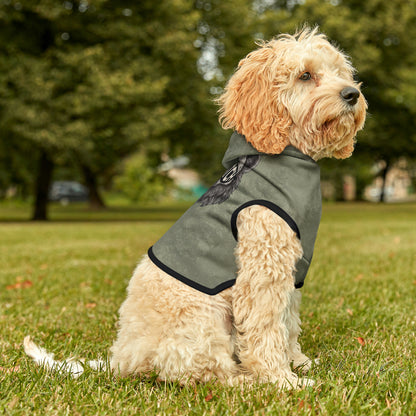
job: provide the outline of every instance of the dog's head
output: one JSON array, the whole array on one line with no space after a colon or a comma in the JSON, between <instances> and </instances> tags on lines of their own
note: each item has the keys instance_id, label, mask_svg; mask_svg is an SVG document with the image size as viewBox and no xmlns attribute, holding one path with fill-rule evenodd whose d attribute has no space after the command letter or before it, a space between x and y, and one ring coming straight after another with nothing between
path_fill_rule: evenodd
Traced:
<instances>
[{"instance_id":1,"label":"dog's head","mask_svg":"<svg viewBox=\"0 0 416 416\"><path fill-rule=\"evenodd\" d=\"M240 61L238 69L230 79L223 93L218 101L221 105L220 119L224 128L231 128L243 135L260 152L275 154L281 153L287 145L291 144L315 159L325 157L348 158L353 151L356 133L364 126L367 105L358 85L353 78L354 70L348 58L328 42L323 34L319 34L316 29L305 29L295 35L282 35L271 41L263 44Z\"/></svg>"}]
</instances>

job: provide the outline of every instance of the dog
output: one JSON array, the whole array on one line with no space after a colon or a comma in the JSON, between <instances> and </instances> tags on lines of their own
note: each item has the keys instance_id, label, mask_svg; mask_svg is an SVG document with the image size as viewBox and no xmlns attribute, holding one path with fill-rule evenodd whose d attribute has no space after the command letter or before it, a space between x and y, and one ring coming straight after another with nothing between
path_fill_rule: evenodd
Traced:
<instances>
[{"instance_id":1,"label":"dog","mask_svg":"<svg viewBox=\"0 0 416 416\"><path fill-rule=\"evenodd\" d=\"M316 29L305 28L293 35L281 35L261 45L242 59L218 100L222 127L234 131L223 161L226 172L149 251L136 268L127 290L127 297L120 309L118 336L111 349L110 367L118 376L141 375L156 370L161 380L175 380L181 383L216 381L230 385L273 383L282 388L310 386L314 380L298 376L292 368L300 367L307 372L313 363L301 350L298 340L301 331L299 313L302 286L310 262L321 215L318 160L325 157L346 158L353 153L356 134L364 126L367 104L354 77L355 72L348 57ZM39 362L46 362L46 351L38 349L28 336L25 340L25 351ZM53 358L49 357L49 366L53 368Z\"/></svg>"}]
</instances>

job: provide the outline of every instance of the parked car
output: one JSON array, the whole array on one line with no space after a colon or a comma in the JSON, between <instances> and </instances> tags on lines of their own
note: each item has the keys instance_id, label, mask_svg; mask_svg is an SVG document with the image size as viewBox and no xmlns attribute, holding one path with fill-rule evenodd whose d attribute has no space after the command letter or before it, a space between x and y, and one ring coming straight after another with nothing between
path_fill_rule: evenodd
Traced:
<instances>
[{"instance_id":1,"label":"parked car","mask_svg":"<svg viewBox=\"0 0 416 416\"><path fill-rule=\"evenodd\" d=\"M71 202L79 202L88 200L89 193L87 188L81 184L75 181L57 181L53 182L49 192L49 201L59 202L64 205L66 205Z\"/></svg>"}]
</instances>

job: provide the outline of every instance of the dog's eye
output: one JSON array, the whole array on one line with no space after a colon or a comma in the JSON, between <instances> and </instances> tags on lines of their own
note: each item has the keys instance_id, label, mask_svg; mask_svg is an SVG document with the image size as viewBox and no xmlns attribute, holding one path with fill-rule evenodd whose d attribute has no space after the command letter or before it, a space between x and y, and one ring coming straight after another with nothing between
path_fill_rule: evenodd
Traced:
<instances>
[{"instance_id":1,"label":"dog's eye","mask_svg":"<svg viewBox=\"0 0 416 416\"><path fill-rule=\"evenodd\" d=\"M307 81L311 79L312 77L310 73L309 72L305 72L298 78L303 81Z\"/></svg>"}]
</instances>

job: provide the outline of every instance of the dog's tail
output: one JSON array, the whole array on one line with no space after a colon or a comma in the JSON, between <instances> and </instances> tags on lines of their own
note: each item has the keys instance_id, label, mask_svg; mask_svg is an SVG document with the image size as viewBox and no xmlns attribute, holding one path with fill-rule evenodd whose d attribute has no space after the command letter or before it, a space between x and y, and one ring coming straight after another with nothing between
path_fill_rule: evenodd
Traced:
<instances>
[{"instance_id":1,"label":"dog's tail","mask_svg":"<svg viewBox=\"0 0 416 416\"><path fill-rule=\"evenodd\" d=\"M36 364L58 373L67 373L76 378L80 376L84 371L86 365L96 371L105 371L107 367L106 362L102 360L98 360L86 361L81 359L79 360L72 358L67 359L63 361L58 361L54 359L54 354L48 352L44 349L36 345L32 340L30 336L25 336L23 343L25 353L33 359Z\"/></svg>"}]
</instances>

